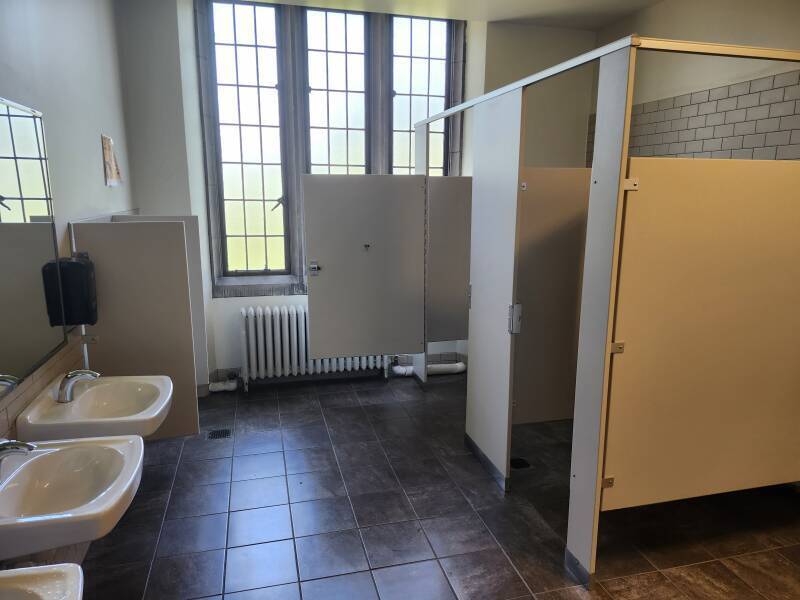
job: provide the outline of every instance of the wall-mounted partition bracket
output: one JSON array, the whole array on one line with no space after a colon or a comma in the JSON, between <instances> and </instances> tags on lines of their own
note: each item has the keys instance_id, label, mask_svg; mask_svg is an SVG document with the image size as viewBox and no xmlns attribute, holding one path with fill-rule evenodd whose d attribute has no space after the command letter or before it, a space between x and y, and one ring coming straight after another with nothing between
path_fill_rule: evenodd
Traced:
<instances>
[{"instance_id":1,"label":"wall-mounted partition bracket","mask_svg":"<svg viewBox=\"0 0 800 600\"><path fill-rule=\"evenodd\" d=\"M608 350L610 354L619 354L624 353L625 347L625 341L620 341L618 342L613 342L609 344L609 350Z\"/></svg>"},{"instance_id":2,"label":"wall-mounted partition bracket","mask_svg":"<svg viewBox=\"0 0 800 600\"><path fill-rule=\"evenodd\" d=\"M639 189L640 183L638 178L627 178L623 180L623 191L638 191Z\"/></svg>"}]
</instances>

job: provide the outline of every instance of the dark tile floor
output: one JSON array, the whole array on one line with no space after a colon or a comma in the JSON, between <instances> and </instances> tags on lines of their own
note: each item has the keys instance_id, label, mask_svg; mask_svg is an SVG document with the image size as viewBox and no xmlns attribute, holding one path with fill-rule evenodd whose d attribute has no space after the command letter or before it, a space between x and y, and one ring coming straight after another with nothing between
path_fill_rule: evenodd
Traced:
<instances>
[{"instance_id":1,"label":"dark tile floor","mask_svg":"<svg viewBox=\"0 0 800 600\"><path fill-rule=\"evenodd\" d=\"M201 436L147 443L142 485L130 509L112 533L92 544L84 563L86 599L139 600L212 598L232 600L398 600L506 600L535 597L540 600L667 598L732 599L800 599L800 520L797 489L790 487L729 496L719 517L716 506L681 503L603 515L599 581L590 592L578 587L563 568L570 444L569 422L514 429L514 450L530 459L533 467L514 473L512 492L505 496L463 445L465 409L465 378L439 376L423 390L411 379L359 380L256 389L249 394L220 394L201 401ZM206 440L209 429L230 428L230 439Z\"/></svg>"}]
</instances>

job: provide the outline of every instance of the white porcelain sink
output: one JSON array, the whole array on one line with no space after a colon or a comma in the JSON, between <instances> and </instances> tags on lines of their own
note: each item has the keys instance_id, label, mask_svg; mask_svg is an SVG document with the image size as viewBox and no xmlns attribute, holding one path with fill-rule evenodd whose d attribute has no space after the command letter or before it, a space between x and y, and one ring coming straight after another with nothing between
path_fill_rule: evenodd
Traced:
<instances>
[{"instance_id":1,"label":"white porcelain sink","mask_svg":"<svg viewBox=\"0 0 800 600\"><path fill-rule=\"evenodd\" d=\"M143 439L137 435L55 441L38 443L37 449L25 454L7 454L0 464L0 560L53 548L94 540L110 532L130 505L140 483L143 459Z\"/></svg>"},{"instance_id":2,"label":"white porcelain sink","mask_svg":"<svg viewBox=\"0 0 800 600\"><path fill-rule=\"evenodd\" d=\"M83 593L83 575L81 567L76 564L59 564L52 565L0 571L0 599L5 600L81 600Z\"/></svg>"},{"instance_id":3,"label":"white porcelain sink","mask_svg":"<svg viewBox=\"0 0 800 600\"><path fill-rule=\"evenodd\" d=\"M72 401L67 403L57 402L59 384L63 377L59 376L17 417L17 438L27 441L90 437L104 435L132 435L149 436L155 432L167 416L171 403L173 384L168 376L147 376L101 377L97 379L76 381L72 389Z\"/></svg>"}]
</instances>

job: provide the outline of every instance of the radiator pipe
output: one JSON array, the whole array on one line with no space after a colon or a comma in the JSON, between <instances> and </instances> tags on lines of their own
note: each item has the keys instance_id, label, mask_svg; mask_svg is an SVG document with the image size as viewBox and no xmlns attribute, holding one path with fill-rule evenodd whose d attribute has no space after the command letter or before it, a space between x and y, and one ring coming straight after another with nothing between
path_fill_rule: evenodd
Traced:
<instances>
[{"instance_id":1,"label":"radiator pipe","mask_svg":"<svg viewBox=\"0 0 800 600\"><path fill-rule=\"evenodd\" d=\"M462 362L458 362L454 363L445 363L427 364L427 375L453 374L462 373L466 371L466 365ZM396 365L392 367L392 371L395 376L400 376L404 377L413 375L413 366L404 366Z\"/></svg>"}]
</instances>

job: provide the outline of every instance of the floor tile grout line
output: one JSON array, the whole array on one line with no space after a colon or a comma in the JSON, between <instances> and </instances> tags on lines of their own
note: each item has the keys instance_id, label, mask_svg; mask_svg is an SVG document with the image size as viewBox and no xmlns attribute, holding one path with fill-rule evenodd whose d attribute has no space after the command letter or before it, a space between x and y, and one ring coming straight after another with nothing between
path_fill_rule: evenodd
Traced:
<instances>
[{"instance_id":1,"label":"floor tile grout line","mask_svg":"<svg viewBox=\"0 0 800 600\"><path fill-rule=\"evenodd\" d=\"M733 575L735 579L739 580L748 589L752 591L758 596L765 600L769 600L769 599L743 579L731 569L724 564L721 559L719 559L711 562L718 562ZM659 571L669 582L683 594L689 598L689 597L670 575L669 571L686 567L675 567L672 569ZM711 564L709 563L698 563L701 564Z\"/></svg>"},{"instance_id":2,"label":"floor tile grout line","mask_svg":"<svg viewBox=\"0 0 800 600\"><path fill-rule=\"evenodd\" d=\"M180 446L180 450L178 454L178 458L167 495L167 502L164 510L164 514L161 519L161 523L159 527L159 531L149 564L148 573L145 581L145 585L142 594L142 600L146 598L157 556L158 548L166 519L166 516L172 496L172 493L180 465L184 446L186 441L184 437Z\"/></svg>"},{"instance_id":3,"label":"floor tile grout line","mask_svg":"<svg viewBox=\"0 0 800 600\"><path fill-rule=\"evenodd\" d=\"M352 501L343 473L336 449L331 435L325 411L321 411L323 415L323 421L327 435L331 445L331 450L334 456L345 493L352 512L355 526L358 533L365 559L367 561L368 569L376 595L379 595L378 587L374 577L366 547ZM351 391L361 407L357 390L353 389L351 384ZM302 585L301 588L301 600L302 598Z\"/></svg>"}]
</instances>

